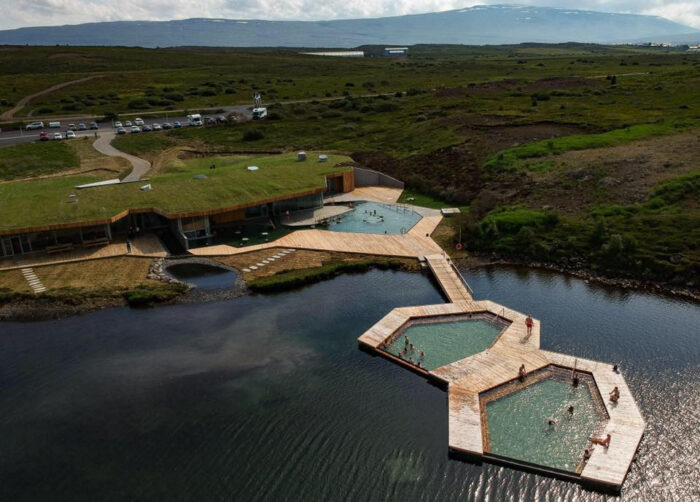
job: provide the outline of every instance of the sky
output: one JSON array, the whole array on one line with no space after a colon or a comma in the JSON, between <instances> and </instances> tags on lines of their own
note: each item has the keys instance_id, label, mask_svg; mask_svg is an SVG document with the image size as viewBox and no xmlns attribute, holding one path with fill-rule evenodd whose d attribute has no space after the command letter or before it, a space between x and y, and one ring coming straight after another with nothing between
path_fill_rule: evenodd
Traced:
<instances>
[{"instance_id":1,"label":"sky","mask_svg":"<svg viewBox=\"0 0 700 502\"><path fill-rule=\"evenodd\" d=\"M324 0L320 2L311 0L0 0L0 29L8 29L26 26L38 26L72 24L91 22L125 20L167 20L197 17L240 19L293 20L343 19L352 18L375 17L432 12L464 8L476 5L514 3L541 6L625 13L656 15L700 29L700 0L452 0Z\"/></svg>"}]
</instances>

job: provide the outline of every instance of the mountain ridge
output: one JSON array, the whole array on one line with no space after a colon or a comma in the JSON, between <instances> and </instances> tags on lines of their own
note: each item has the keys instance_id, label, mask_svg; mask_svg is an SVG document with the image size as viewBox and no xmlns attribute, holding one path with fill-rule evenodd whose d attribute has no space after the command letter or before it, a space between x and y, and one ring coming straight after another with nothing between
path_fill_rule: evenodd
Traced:
<instances>
[{"instance_id":1,"label":"mountain ridge","mask_svg":"<svg viewBox=\"0 0 700 502\"><path fill-rule=\"evenodd\" d=\"M665 41L664 37L693 37L698 30L657 16L611 13L584 10L504 4L419 14L387 17L316 21L278 21L247 19L198 18L163 21L117 21L41 27L30 27L0 31L0 45L110 45L151 47L192 46L271 47L278 46L301 47L352 47L369 44L451 44L494 45L530 42L545 43L579 42L592 43L624 43L630 41Z\"/></svg>"}]
</instances>

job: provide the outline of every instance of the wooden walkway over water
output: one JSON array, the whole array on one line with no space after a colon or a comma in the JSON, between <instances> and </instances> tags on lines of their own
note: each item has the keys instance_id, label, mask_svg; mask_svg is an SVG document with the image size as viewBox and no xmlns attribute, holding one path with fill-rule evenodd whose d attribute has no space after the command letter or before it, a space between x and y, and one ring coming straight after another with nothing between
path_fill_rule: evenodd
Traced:
<instances>
[{"instance_id":1,"label":"wooden walkway over water","mask_svg":"<svg viewBox=\"0 0 700 502\"><path fill-rule=\"evenodd\" d=\"M534 319L532 331L528 334L525 322L526 315L490 301L473 301L470 296L467 300L444 304L399 308L393 310L358 338L361 345L446 385L448 389L448 440L450 449L480 459L489 453L484 440L484 410L479 398L485 392L518 379L520 366L524 365L528 374L552 365L567 368L576 367L577 371L590 373L604 402L608 416L602 435L610 434L612 439L608 449L598 445L593 446L591 457L578 477L583 482L605 489L619 490L624 481L644 431L645 422L622 376L613 371L613 365L540 350L540 322ZM487 312L509 324L487 350L429 371L417 367L405 360L396 358L382 350L384 342L413 319ZM617 404L610 403L607 396L616 385L622 394Z\"/></svg>"}]
</instances>

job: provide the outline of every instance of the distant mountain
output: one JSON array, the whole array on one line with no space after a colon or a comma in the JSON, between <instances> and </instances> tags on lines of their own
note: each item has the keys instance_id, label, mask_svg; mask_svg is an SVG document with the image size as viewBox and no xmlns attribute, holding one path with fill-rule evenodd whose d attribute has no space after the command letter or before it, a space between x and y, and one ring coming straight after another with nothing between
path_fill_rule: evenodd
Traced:
<instances>
[{"instance_id":1,"label":"distant mountain","mask_svg":"<svg viewBox=\"0 0 700 502\"><path fill-rule=\"evenodd\" d=\"M352 47L365 44L409 44L428 43L451 44L510 44L526 42L554 43L571 42L613 43L631 40L663 40L669 36L700 33L694 29L659 17L513 5L493 5L433 13L380 18L306 22L296 21L235 20L223 19L193 19L158 22L110 22L50 27L37 27L0 31L0 44L59 45L110 45L156 47L179 46L237 46Z\"/></svg>"}]
</instances>

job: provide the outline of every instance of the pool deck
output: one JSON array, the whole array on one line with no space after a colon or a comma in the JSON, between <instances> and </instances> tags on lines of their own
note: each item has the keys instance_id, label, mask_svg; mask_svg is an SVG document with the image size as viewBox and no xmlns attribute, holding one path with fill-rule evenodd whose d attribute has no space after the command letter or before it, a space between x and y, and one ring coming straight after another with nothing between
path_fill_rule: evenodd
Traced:
<instances>
[{"instance_id":1,"label":"pool deck","mask_svg":"<svg viewBox=\"0 0 700 502\"><path fill-rule=\"evenodd\" d=\"M448 387L448 449L474 459L489 459L489 451L484 449L481 394L489 390L517 379L520 366L524 364L528 374L550 365L577 369L591 374L602 397L609 417L602 435L610 433L612 438L609 448L594 446L590 457L580 475L573 473L569 477L578 479L584 484L603 490L619 491L632 462L645 428L645 422L621 374L612 371L613 366L605 363L577 358L540 349L540 322L535 318L532 331L528 337L525 323L526 315L490 301L475 301L470 299L444 304L399 308L393 310L358 338L360 345L414 371L415 367L407 361L393 357L381 349L386 340L414 318L488 312L510 323L488 350L429 371L422 369L417 372ZM614 386L618 386L622 395L616 406L605 399ZM543 467L540 472L549 473L550 469Z\"/></svg>"}]
</instances>

